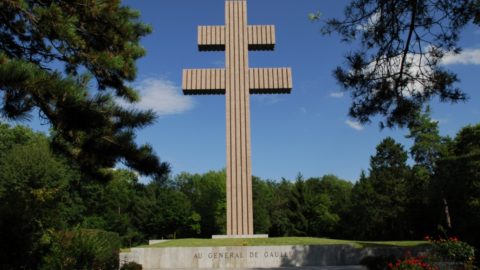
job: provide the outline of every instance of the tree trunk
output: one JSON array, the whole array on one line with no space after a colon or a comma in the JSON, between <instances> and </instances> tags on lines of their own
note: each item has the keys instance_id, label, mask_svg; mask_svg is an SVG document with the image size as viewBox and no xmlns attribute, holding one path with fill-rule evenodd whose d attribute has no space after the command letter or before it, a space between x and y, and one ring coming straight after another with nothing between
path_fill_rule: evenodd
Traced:
<instances>
[{"instance_id":1,"label":"tree trunk","mask_svg":"<svg viewBox=\"0 0 480 270\"><path fill-rule=\"evenodd\" d=\"M447 227L448 229L452 229L450 213L449 212L449 208L448 203L445 197L443 197L443 200L445 215Z\"/></svg>"}]
</instances>

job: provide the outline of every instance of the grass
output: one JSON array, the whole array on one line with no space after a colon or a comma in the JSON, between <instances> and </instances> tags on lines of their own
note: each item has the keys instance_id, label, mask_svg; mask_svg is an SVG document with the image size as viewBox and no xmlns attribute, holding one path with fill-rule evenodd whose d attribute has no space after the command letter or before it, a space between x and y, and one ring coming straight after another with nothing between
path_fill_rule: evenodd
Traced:
<instances>
[{"instance_id":1,"label":"grass","mask_svg":"<svg viewBox=\"0 0 480 270\"><path fill-rule=\"evenodd\" d=\"M302 237L273 237L269 238L226 239L178 239L152 245L148 246L146 245L140 247L150 247L154 248L171 247L207 247L230 246L267 246L290 245L351 245L358 248L381 246L389 246L410 247L428 244L424 241L385 241L381 242L377 241L359 241L341 240L324 238Z\"/></svg>"}]
</instances>

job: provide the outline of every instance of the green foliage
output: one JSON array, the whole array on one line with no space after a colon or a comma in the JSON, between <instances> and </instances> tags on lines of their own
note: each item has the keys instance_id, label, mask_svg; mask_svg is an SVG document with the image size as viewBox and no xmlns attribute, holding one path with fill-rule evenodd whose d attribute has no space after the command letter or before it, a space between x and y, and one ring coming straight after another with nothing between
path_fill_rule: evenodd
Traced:
<instances>
[{"instance_id":1,"label":"green foliage","mask_svg":"<svg viewBox=\"0 0 480 270\"><path fill-rule=\"evenodd\" d=\"M160 213L163 221L157 230L161 230L158 237L176 238L177 233L181 235L187 235L191 232L189 231L193 226L188 222L193 221L199 221L194 218L191 218L193 214L191 203L186 195L176 190L162 190L157 199L156 205L157 205L156 211Z\"/></svg>"},{"instance_id":2,"label":"green foliage","mask_svg":"<svg viewBox=\"0 0 480 270\"><path fill-rule=\"evenodd\" d=\"M349 212L352 206L351 198L351 194L353 186L351 182L341 179L333 175L326 175L319 179L315 178L311 178L307 180L307 187L314 196L318 196L318 201L323 201L322 214L318 216L317 220L314 225L317 229L317 236L339 237L342 238L346 237L345 233L348 229L348 218Z\"/></svg>"},{"instance_id":3,"label":"green foliage","mask_svg":"<svg viewBox=\"0 0 480 270\"><path fill-rule=\"evenodd\" d=\"M135 92L124 84L124 80L132 80L135 76L135 60L144 55L145 51L138 43L140 38L151 32L151 28L137 21L139 14L127 7L120 6L120 1L115 0L106 2L92 1L87 5L77 2L63 2L23 1L16 0L12 1L3 1L0 7L2 11L1 22L4 26L1 31L3 40L1 48L8 58L22 59L30 61L37 66L43 68L45 63L56 60L64 64L66 73L76 75L81 67L84 67L93 74L97 81L100 89L113 88L119 96L134 100L138 98Z\"/></svg>"},{"instance_id":4,"label":"green foliage","mask_svg":"<svg viewBox=\"0 0 480 270\"><path fill-rule=\"evenodd\" d=\"M312 178L305 180L300 174L294 183L290 182L285 179L279 182L267 181L263 181L254 177L254 188L253 192L254 198L254 225L256 230L259 228L264 231L267 224L268 226L267 231L270 236L328 236L342 235L343 229L340 225L342 219L346 219L347 209L349 209L351 184L334 176L329 175L322 178Z\"/></svg>"},{"instance_id":5,"label":"green foliage","mask_svg":"<svg viewBox=\"0 0 480 270\"><path fill-rule=\"evenodd\" d=\"M386 119L380 122L381 127L405 126L414 120L424 104L436 96L443 102L455 102L465 100L467 96L454 85L458 80L457 75L441 67L441 59L448 53L460 53L458 43L460 31L471 21L479 22L479 0L443 1L415 0L411 1L363 0L355 0L348 3L345 9L343 18L328 20L321 30L327 34L335 32L341 35L343 41L350 42L359 41L361 46L346 56L346 67L337 67L333 73L340 85L351 92L353 100L348 114L363 123L368 122L378 114Z\"/></svg>"},{"instance_id":6,"label":"green foliage","mask_svg":"<svg viewBox=\"0 0 480 270\"><path fill-rule=\"evenodd\" d=\"M410 230L413 237L417 237L418 239L432 231L435 226L436 214L431 210L433 201L438 199L433 199L432 194L438 188L433 185L432 180L434 173L437 168L437 161L448 154L448 147L449 139L442 137L439 133L438 122L432 120L429 106L424 112L418 114L413 122L408 125L410 133L406 137L413 140L413 144L410 149L411 158L416 162L412 169L411 177L407 184L408 199L408 209L407 218L410 227L415 228L415 230Z\"/></svg>"},{"instance_id":7,"label":"green foliage","mask_svg":"<svg viewBox=\"0 0 480 270\"><path fill-rule=\"evenodd\" d=\"M32 111L38 109L42 119L50 124L53 130L52 143L55 149L80 165L82 173L92 176L97 180L107 179L112 176L104 169L114 167L119 160L143 174L163 176L169 172L168 165L160 162L149 145L138 146L135 142L134 130L152 123L155 117L153 111L141 111L124 108L117 103L115 97L122 98L129 102L139 101L138 93L127 84L136 77L135 61L146 53L139 43L140 39L151 31L149 27L138 22L139 14L127 7L121 6L121 1L89 1L88 4L77 1L33 1L13 0L0 2L0 93L3 98L0 107L0 114L8 120L28 120ZM91 78L95 79L96 89L89 89Z\"/></svg>"},{"instance_id":8,"label":"green foliage","mask_svg":"<svg viewBox=\"0 0 480 270\"><path fill-rule=\"evenodd\" d=\"M18 144L24 144L33 140L41 138L46 139L42 134L35 133L30 129L26 127L20 125L12 127L6 124L0 124L0 159L3 159L4 157L12 147Z\"/></svg>"},{"instance_id":9,"label":"green foliage","mask_svg":"<svg viewBox=\"0 0 480 270\"><path fill-rule=\"evenodd\" d=\"M362 170L360 178L355 184L352 190L352 201L356 203L353 204L349 218L352 222L354 221L358 226L351 227L348 231L348 235L352 236L356 239L366 239L370 237L375 234L376 230L375 226L373 226L374 222L378 223L378 221L374 220L376 208L377 207L375 199L376 193L373 187L372 183ZM356 229L360 227L361 229Z\"/></svg>"},{"instance_id":10,"label":"green foliage","mask_svg":"<svg viewBox=\"0 0 480 270\"><path fill-rule=\"evenodd\" d=\"M210 237L214 234L221 234L225 233L226 221L225 213L226 215L226 175L224 170L216 172L214 170L202 175L197 174L193 175L186 173L182 173L176 177L175 182L178 189L189 198L194 212L200 216L200 235L203 237Z\"/></svg>"},{"instance_id":11,"label":"green foliage","mask_svg":"<svg viewBox=\"0 0 480 270\"><path fill-rule=\"evenodd\" d=\"M271 204L273 201L273 191L267 181L263 181L257 177L253 176L252 179L252 186L254 221L254 232L260 234L268 234L269 230L271 226L270 213L273 209Z\"/></svg>"},{"instance_id":12,"label":"green foliage","mask_svg":"<svg viewBox=\"0 0 480 270\"><path fill-rule=\"evenodd\" d=\"M433 195L437 202L441 201L442 195L448 201L448 205L450 210L453 233L459 236L463 239L468 239L468 242L476 246L480 246L480 233L477 229L480 223L480 129L480 125L465 127L459 132L450 145L449 156L439 159L432 185L436 186L436 191ZM445 224L445 220L439 214L438 224ZM441 204L435 206L437 211L441 213Z\"/></svg>"},{"instance_id":13,"label":"green foliage","mask_svg":"<svg viewBox=\"0 0 480 270\"><path fill-rule=\"evenodd\" d=\"M455 138L453 148L453 153L456 155L474 155L480 153L480 141L477 139L480 138L480 124L476 124L478 125L470 126L471 125L462 128Z\"/></svg>"},{"instance_id":14,"label":"green foliage","mask_svg":"<svg viewBox=\"0 0 480 270\"><path fill-rule=\"evenodd\" d=\"M405 216L408 196L406 187L409 180L410 168L406 165L407 154L401 145L397 143L391 138L386 138L377 146L377 150L375 155L371 157L370 168L370 174L368 177L363 174L360 180L354 186L352 196L352 201L356 202L352 209L352 214L358 225L354 233L359 239L375 239L379 240L392 239L405 239L407 236L407 227Z\"/></svg>"},{"instance_id":15,"label":"green foliage","mask_svg":"<svg viewBox=\"0 0 480 270\"><path fill-rule=\"evenodd\" d=\"M446 154L447 149L445 143L446 138L442 138L439 133L438 122L432 120L430 109L428 106L424 113L420 113L416 116L414 121L410 123L408 127L410 132L406 137L407 138L413 139L414 143L410 150L411 155L415 161L417 165L420 165L427 169L430 173L433 173L437 159Z\"/></svg>"},{"instance_id":16,"label":"green foliage","mask_svg":"<svg viewBox=\"0 0 480 270\"><path fill-rule=\"evenodd\" d=\"M417 164L412 167L410 177L406 184L406 192L408 195L406 199L406 207L405 220L407 221L408 233L408 237L412 239L420 239L427 234L429 234L436 226L436 213L432 209L432 205L433 201L432 194L434 187L431 182L432 174L422 165L417 165Z\"/></svg>"},{"instance_id":17,"label":"green foliage","mask_svg":"<svg viewBox=\"0 0 480 270\"><path fill-rule=\"evenodd\" d=\"M450 237L446 239L441 238L437 239L426 238L431 242L432 246L432 251L436 261L445 262L453 262L470 263L474 261L475 257L475 249L468 244L459 240L455 237Z\"/></svg>"},{"instance_id":18,"label":"green foliage","mask_svg":"<svg viewBox=\"0 0 480 270\"><path fill-rule=\"evenodd\" d=\"M197 237L210 238L212 234L223 234L225 226L225 171L197 174L182 173L173 179L155 178L146 184L139 182L137 174L125 169L110 170L111 180L107 183L80 176L77 166L66 162L50 150L49 138L25 128L0 125L0 238L0 268L5 269L68 269L95 269L93 265L114 265L111 244L129 247L144 243L149 239ZM304 180L300 173L295 181L271 181L253 177L254 217L255 231L267 233L272 237L300 235L362 240L385 239L418 239L437 225L444 223L443 198L448 201L454 233L470 244L479 245L479 180L480 125L464 127L453 140L430 143L428 134L438 134L438 129L426 118L410 131L419 151L411 151L413 156L426 154L432 158L418 160L411 169L406 163L407 154L403 147L390 138L383 140L372 157L368 175L363 172L355 185L332 175ZM411 245L413 242L352 242L328 239L296 238L271 238L264 240L229 242L207 242L214 245L309 244L329 244L352 243L357 246L368 245ZM462 244L448 249L456 254L467 254L468 249ZM198 246L207 244L206 240L191 239L181 243ZM369 264L380 266L379 260ZM120 235L112 235L104 231L111 231ZM163 245L177 245L172 241ZM15 243L16 249L12 250L11 243Z\"/></svg>"},{"instance_id":19,"label":"green foliage","mask_svg":"<svg viewBox=\"0 0 480 270\"><path fill-rule=\"evenodd\" d=\"M95 183L91 183L88 191L83 192L82 197L89 198L88 208L92 210L87 217L82 223L84 228L96 228L116 232L120 234L123 246L131 246L132 242L137 242L143 239L143 235L135 225L133 221L132 215L136 215L134 210L142 196L138 191L138 181L137 177L132 171L123 170L116 170L112 172L113 178L107 185L102 185Z\"/></svg>"},{"instance_id":20,"label":"green foliage","mask_svg":"<svg viewBox=\"0 0 480 270\"><path fill-rule=\"evenodd\" d=\"M274 236L281 236L292 235L288 233L292 230L292 225L289 220L289 216L291 211L288 207L290 192L293 184L285 179L283 179L279 182L267 182L269 187L273 190L273 195L272 200L270 203L271 207L270 216L271 226L269 229L269 235Z\"/></svg>"},{"instance_id":21,"label":"green foliage","mask_svg":"<svg viewBox=\"0 0 480 270\"><path fill-rule=\"evenodd\" d=\"M73 231L59 232L54 235L50 254L45 257L41 269L60 269L83 270L99 269L106 270L111 270L118 269L119 259L118 254L120 247L120 239L117 234L100 230L75 230Z\"/></svg>"},{"instance_id":22,"label":"green foliage","mask_svg":"<svg viewBox=\"0 0 480 270\"><path fill-rule=\"evenodd\" d=\"M309 13L308 16L309 20L313 21L317 21L322 17L322 13L320 11L316 11L316 12Z\"/></svg>"},{"instance_id":23,"label":"green foliage","mask_svg":"<svg viewBox=\"0 0 480 270\"><path fill-rule=\"evenodd\" d=\"M0 138L9 140L8 134L19 134L18 143L12 142L9 150L3 153L0 159L0 240L0 265L2 269L33 269L47 248L50 240L50 232L56 230L64 228L70 218L67 209L71 202L68 197L68 183L74 178L68 166L51 152L48 141L45 137L23 129L23 128L4 129L0 133ZM3 142L0 145L4 146L9 143ZM11 249L13 243L15 248Z\"/></svg>"},{"instance_id":24,"label":"green foliage","mask_svg":"<svg viewBox=\"0 0 480 270\"><path fill-rule=\"evenodd\" d=\"M300 175L293 186L288 206L290 211L290 221L293 226L292 235L305 236L309 235L314 236L323 236L331 234L337 226L339 220L339 216L331 211L332 206L332 202L326 191L322 190L320 179L311 179L304 181Z\"/></svg>"},{"instance_id":25,"label":"green foliage","mask_svg":"<svg viewBox=\"0 0 480 270\"><path fill-rule=\"evenodd\" d=\"M289 210L289 221L292 225L292 229L289 233L289 235L296 236L307 236L309 231L309 219L311 216L312 206L310 202L310 198L307 198L307 192L303 176L299 174L294 184L290 194L289 199L287 206Z\"/></svg>"}]
</instances>

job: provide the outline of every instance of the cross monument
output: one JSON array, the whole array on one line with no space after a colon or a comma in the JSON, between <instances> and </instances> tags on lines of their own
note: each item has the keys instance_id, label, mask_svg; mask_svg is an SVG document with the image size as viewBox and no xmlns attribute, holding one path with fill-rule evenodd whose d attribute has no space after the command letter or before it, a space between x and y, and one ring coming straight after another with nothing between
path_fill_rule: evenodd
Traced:
<instances>
[{"instance_id":1,"label":"cross monument","mask_svg":"<svg viewBox=\"0 0 480 270\"><path fill-rule=\"evenodd\" d=\"M253 235L253 216L252 191L250 117L250 99L249 94L271 94L290 93L292 87L291 68L249 68L248 59L248 52L255 50L273 50L275 43L275 28L271 25L247 25L247 7L246 0L227 0L225 4L225 26L198 26L198 46L200 51L226 51L226 61L225 68L213 69L183 69L182 89L185 95L216 94L225 94L226 98L226 164L227 224L227 236Z\"/></svg>"}]
</instances>

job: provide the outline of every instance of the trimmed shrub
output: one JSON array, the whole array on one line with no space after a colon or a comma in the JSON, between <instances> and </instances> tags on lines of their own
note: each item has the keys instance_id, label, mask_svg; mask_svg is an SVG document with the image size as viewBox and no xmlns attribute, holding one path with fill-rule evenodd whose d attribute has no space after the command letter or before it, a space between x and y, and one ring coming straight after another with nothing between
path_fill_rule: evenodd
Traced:
<instances>
[{"instance_id":1,"label":"trimmed shrub","mask_svg":"<svg viewBox=\"0 0 480 270\"><path fill-rule=\"evenodd\" d=\"M360 264L366 266L368 270L387 270L389 264L394 262L398 260L397 259L394 255L384 256L386 255L380 255L378 256L368 256L363 258L360 262Z\"/></svg>"},{"instance_id":2,"label":"trimmed shrub","mask_svg":"<svg viewBox=\"0 0 480 270\"><path fill-rule=\"evenodd\" d=\"M139 264L135 262L130 262L125 264L119 269L122 270L142 270L142 265Z\"/></svg>"},{"instance_id":3,"label":"trimmed shrub","mask_svg":"<svg viewBox=\"0 0 480 270\"><path fill-rule=\"evenodd\" d=\"M44 263L42 269L83 270L113 270L118 269L119 261L118 255L121 243L118 234L101 230L79 229L77 230L57 233L54 235L50 253L44 259Z\"/></svg>"}]
</instances>

